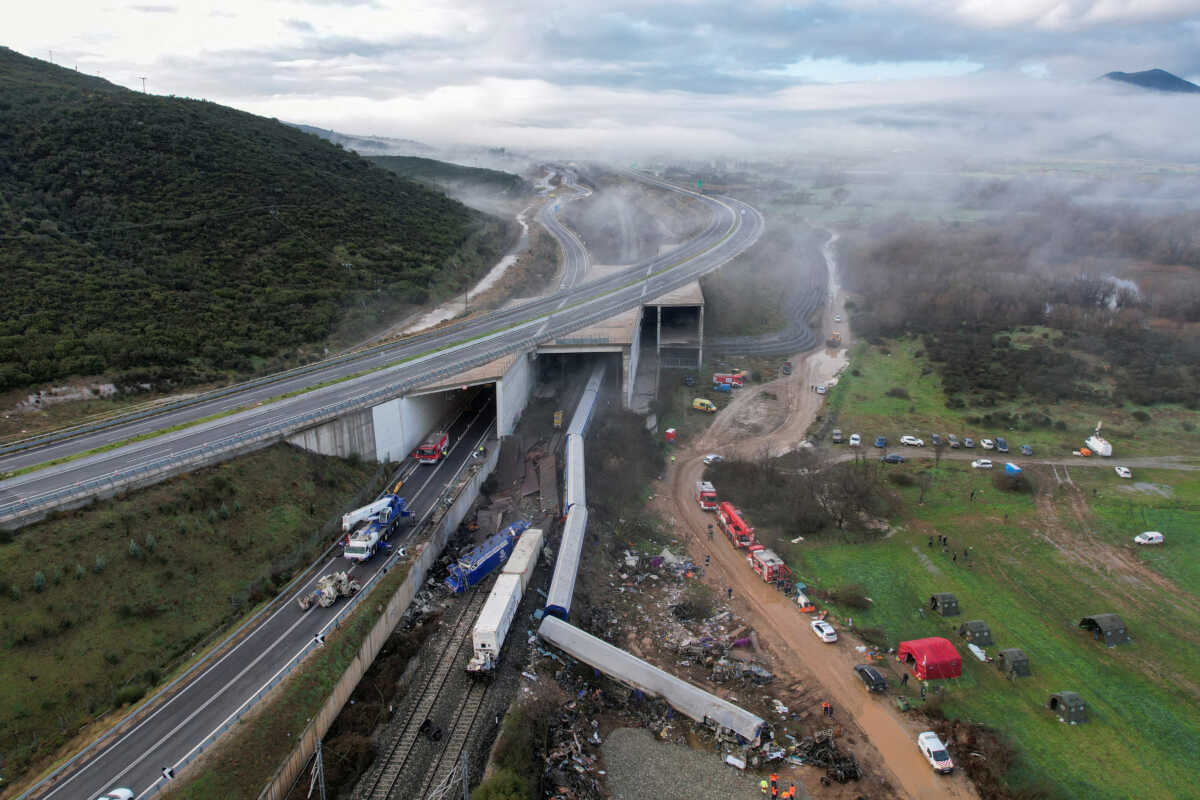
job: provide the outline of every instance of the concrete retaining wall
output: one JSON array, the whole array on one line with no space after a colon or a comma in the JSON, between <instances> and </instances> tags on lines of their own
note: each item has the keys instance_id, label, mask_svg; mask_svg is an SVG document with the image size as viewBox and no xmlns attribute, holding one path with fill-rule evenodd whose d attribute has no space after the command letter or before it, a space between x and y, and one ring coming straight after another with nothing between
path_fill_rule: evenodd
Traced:
<instances>
[{"instance_id":1,"label":"concrete retaining wall","mask_svg":"<svg viewBox=\"0 0 1200 800\"><path fill-rule=\"evenodd\" d=\"M527 405L534 381L532 363L533 357L521 353L496 384L497 410L497 430L500 437L511 434L521 414Z\"/></svg>"},{"instance_id":2,"label":"concrete retaining wall","mask_svg":"<svg viewBox=\"0 0 1200 800\"><path fill-rule=\"evenodd\" d=\"M464 518L479 495L482 484L494 470L499 457L499 442L491 441L488 448L489 452L481 467L471 475L446 513L438 520L427 544L414 558L408 574L389 601L383 613L363 642L357 655L333 689L331 694L298 739L296 747L259 795L259 800L283 800L314 754L317 741L326 734L424 582L427 575L450 536ZM475 462L468 460L466 468L473 470Z\"/></svg>"},{"instance_id":3,"label":"concrete retaining wall","mask_svg":"<svg viewBox=\"0 0 1200 800\"><path fill-rule=\"evenodd\" d=\"M434 394L409 397L395 398L372 408L375 441L374 446L376 457L381 461L399 461L411 453L442 417L447 406L442 395Z\"/></svg>"},{"instance_id":4,"label":"concrete retaining wall","mask_svg":"<svg viewBox=\"0 0 1200 800\"><path fill-rule=\"evenodd\" d=\"M325 423L289 436L287 441L306 450L324 455L336 456L345 458L355 454L367 460L377 460L376 447L376 437L371 409L363 409L347 414Z\"/></svg>"}]
</instances>

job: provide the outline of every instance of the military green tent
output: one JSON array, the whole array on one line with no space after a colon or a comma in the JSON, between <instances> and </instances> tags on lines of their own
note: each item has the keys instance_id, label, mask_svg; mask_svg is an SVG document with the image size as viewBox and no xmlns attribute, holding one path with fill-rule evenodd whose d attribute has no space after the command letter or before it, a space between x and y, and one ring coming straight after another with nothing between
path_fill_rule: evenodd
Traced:
<instances>
[{"instance_id":1,"label":"military green tent","mask_svg":"<svg viewBox=\"0 0 1200 800\"><path fill-rule=\"evenodd\" d=\"M1085 723L1087 719L1086 708L1083 700L1078 694L1072 691L1062 691L1052 694L1048 703L1050 710L1058 716L1061 721L1074 725Z\"/></svg>"},{"instance_id":2,"label":"military green tent","mask_svg":"<svg viewBox=\"0 0 1200 800\"><path fill-rule=\"evenodd\" d=\"M982 620L973 620L962 623L958 629L958 634L967 639L967 641L978 646L988 646L994 643L990 629L986 622Z\"/></svg>"},{"instance_id":3,"label":"military green tent","mask_svg":"<svg viewBox=\"0 0 1200 800\"><path fill-rule=\"evenodd\" d=\"M1032 674L1028 658L1022 649L1008 648L999 651L996 658L997 667L1010 679L1017 677L1026 677Z\"/></svg>"},{"instance_id":4,"label":"military green tent","mask_svg":"<svg viewBox=\"0 0 1200 800\"><path fill-rule=\"evenodd\" d=\"M960 613L956 596L950 593L935 593L930 598L930 608L945 617L958 616Z\"/></svg>"},{"instance_id":5,"label":"military green tent","mask_svg":"<svg viewBox=\"0 0 1200 800\"><path fill-rule=\"evenodd\" d=\"M1130 642L1131 639L1122 620L1116 613L1105 613L1084 617L1079 624L1079 628L1092 631L1093 638L1103 642L1106 646L1111 647Z\"/></svg>"}]
</instances>

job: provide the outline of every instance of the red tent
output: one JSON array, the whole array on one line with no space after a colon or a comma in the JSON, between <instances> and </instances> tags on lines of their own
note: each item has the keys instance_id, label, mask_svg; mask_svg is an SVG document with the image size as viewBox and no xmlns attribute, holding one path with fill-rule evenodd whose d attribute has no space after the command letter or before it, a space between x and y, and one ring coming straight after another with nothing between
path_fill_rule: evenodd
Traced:
<instances>
[{"instance_id":1,"label":"red tent","mask_svg":"<svg viewBox=\"0 0 1200 800\"><path fill-rule=\"evenodd\" d=\"M915 677L919 680L928 680L961 677L962 663L961 657L951 642L941 637L930 637L921 639L901 642L897 652L898 659L914 666Z\"/></svg>"}]
</instances>

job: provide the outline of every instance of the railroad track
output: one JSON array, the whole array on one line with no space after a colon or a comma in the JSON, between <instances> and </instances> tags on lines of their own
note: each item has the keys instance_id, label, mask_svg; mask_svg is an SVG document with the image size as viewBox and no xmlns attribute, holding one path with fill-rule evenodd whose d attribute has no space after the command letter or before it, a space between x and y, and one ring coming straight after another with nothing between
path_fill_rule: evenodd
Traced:
<instances>
[{"instance_id":1,"label":"railroad track","mask_svg":"<svg viewBox=\"0 0 1200 800\"><path fill-rule=\"evenodd\" d=\"M406 721L404 727L385 757L383 766L365 797L375 800L385 800L390 797L398 779L408 764L415 745L421 733L420 728L423 722L429 715L468 637L469 632L487 596L486 592L476 590L456 621L455 625L436 662L433 673L425 684ZM457 733L458 724L457 720L454 727Z\"/></svg>"},{"instance_id":2,"label":"railroad track","mask_svg":"<svg viewBox=\"0 0 1200 800\"><path fill-rule=\"evenodd\" d=\"M471 686L455 717L454 727L441 754L427 771L421 783L421 790L414 797L421 798L430 796L430 792L436 787L442 786L457 768L463 751L473 728L487 691L488 684L481 681L474 681Z\"/></svg>"}]
</instances>

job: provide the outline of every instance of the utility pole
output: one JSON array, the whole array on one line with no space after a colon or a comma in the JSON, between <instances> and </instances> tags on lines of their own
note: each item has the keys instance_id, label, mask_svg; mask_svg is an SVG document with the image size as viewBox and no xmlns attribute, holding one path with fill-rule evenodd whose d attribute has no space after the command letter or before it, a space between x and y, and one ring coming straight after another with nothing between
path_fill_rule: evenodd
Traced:
<instances>
[{"instance_id":1,"label":"utility pole","mask_svg":"<svg viewBox=\"0 0 1200 800\"><path fill-rule=\"evenodd\" d=\"M143 91L143 93L146 93L146 85L147 77L143 76L140 76L139 79L142 83Z\"/></svg>"}]
</instances>

